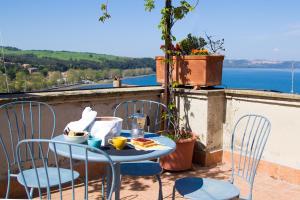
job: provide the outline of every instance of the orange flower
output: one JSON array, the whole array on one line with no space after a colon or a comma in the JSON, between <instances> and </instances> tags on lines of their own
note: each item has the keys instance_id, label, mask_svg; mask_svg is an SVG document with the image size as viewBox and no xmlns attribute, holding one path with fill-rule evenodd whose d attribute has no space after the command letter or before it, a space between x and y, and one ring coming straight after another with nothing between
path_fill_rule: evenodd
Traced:
<instances>
[{"instance_id":1,"label":"orange flower","mask_svg":"<svg viewBox=\"0 0 300 200\"><path fill-rule=\"evenodd\" d=\"M197 49L192 49L192 54L195 54L199 51Z\"/></svg>"},{"instance_id":2,"label":"orange flower","mask_svg":"<svg viewBox=\"0 0 300 200\"><path fill-rule=\"evenodd\" d=\"M209 53L210 52L206 49L202 49L200 50L196 49L192 49L192 50L191 54L194 55L208 55Z\"/></svg>"}]
</instances>

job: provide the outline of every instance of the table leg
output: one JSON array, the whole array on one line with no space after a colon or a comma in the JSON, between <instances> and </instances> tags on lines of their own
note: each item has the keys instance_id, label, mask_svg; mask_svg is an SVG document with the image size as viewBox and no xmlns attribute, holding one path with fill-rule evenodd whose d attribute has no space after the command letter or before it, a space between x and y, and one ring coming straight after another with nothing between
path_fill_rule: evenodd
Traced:
<instances>
[{"instance_id":1,"label":"table leg","mask_svg":"<svg viewBox=\"0 0 300 200\"><path fill-rule=\"evenodd\" d=\"M121 178L120 175L120 163L116 163L114 164L115 174L115 185L114 189L115 195L115 200L119 200L120 198L120 185L121 187L120 178ZM110 167L107 167L107 197L108 198L109 193L111 186L111 172Z\"/></svg>"},{"instance_id":2,"label":"table leg","mask_svg":"<svg viewBox=\"0 0 300 200\"><path fill-rule=\"evenodd\" d=\"M112 180L111 173L111 169L108 165L106 168L106 182L105 180L106 184L106 188L107 186L106 191L106 198L108 198L111 187L111 178Z\"/></svg>"},{"instance_id":3,"label":"table leg","mask_svg":"<svg viewBox=\"0 0 300 200\"><path fill-rule=\"evenodd\" d=\"M115 200L119 200L120 198L120 192L121 182L120 177L121 179L120 174L120 163L115 163Z\"/></svg>"}]
</instances>

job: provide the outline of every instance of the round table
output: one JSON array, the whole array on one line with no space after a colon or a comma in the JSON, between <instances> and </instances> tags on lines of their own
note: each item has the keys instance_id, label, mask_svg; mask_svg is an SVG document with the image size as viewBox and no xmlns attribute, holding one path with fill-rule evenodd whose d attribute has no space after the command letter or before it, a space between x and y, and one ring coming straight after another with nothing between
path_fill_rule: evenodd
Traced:
<instances>
[{"instance_id":1,"label":"round table","mask_svg":"<svg viewBox=\"0 0 300 200\"><path fill-rule=\"evenodd\" d=\"M111 158L114 163L116 181L115 184L115 199L118 200L120 199L120 163L125 162L130 162L146 160L155 159L169 154L173 152L176 147L176 143L172 140L164 136L159 135L152 133L145 133L145 138L150 138L156 141L165 146L170 147L163 150L140 151L124 150L119 150L119 151L108 149L103 149ZM83 150L78 147L72 147L72 155L73 159L81 160L85 160L85 155ZM107 162L107 159L103 156L96 153L90 152L88 157L89 161L94 162ZM56 145L56 151L58 155L65 156L69 157L69 151L67 145ZM126 130L122 130L121 135L125 137L130 138L130 131ZM60 135L53 138L53 140L66 142L63 135ZM50 144L50 150L54 151L53 150L53 146L52 148Z\"/></svg>"}]
</instances>

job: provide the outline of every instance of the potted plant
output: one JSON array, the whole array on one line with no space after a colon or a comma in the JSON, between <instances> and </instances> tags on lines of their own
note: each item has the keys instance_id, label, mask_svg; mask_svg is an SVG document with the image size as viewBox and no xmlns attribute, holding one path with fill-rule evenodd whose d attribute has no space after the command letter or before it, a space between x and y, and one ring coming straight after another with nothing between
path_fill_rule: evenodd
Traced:
<instances>
[{"instance_id":1,"label":"potted plant","mask_svg":"<svg viewBox=\"0 0 300 200\"><path fill-rule=\"evenodd\" d=\"M121 87L122 86L122 82L120 77L119 76L115 76L113 80L113 87Z\"/></svg>"},{"instance_id":2,"label":"potted plant","mask_svg":"<svg viewBox=\"0 0 300 200\"><path fill-rule=\"evenodd\" d=\"M167 155L161 158L160 159L160 164L163 169L171 171L181 171L191 169L192 165L194 147L196 139L196 135L193 132L182 129L179 133L175 134L174 132L166 134L166 136L172 139L176 142L176 150L170 154Z\"/></svg>"},{"instance_id":3,"label":"potted plant","mask_svg":"<svg viewBox=\"0 0 300 200\"><path fill-rule=\"evenodd\" d=\"M191 5L188 0L181 0L177 6L173 5L174 0L165 0L165 4L161 11L162 16L159 25L162 35L161 37L164 42L164 49L165 55L162 60L164 64L163 63L164 89L164 104L168 106L172 116L173 132L166 134L175 140L177 144L176 151L172 154L163 158L161 162L163 168L171 170L185 170L191 168L192 163L192 159L185 160L185 158L192 157L193 153L193 149L195 141L195 136L191 132L187 132L183 130L180 130L179 121L180 121L179 112L176 106L175 96L177 83L173 79L172 73L174 69L172 56L178 53L171 43L176 40L175 36L172 33L172 28L177 21L181 20L191 11L199 4L199 0L195 0L195 5ZM99 20L103 22L107 19L111 17L107 10L108 0L103 4L101 5L102 15ZM144 0L145 4L145 8L148 12L155 8L155 0ZM174 165L176 165L180 163L186 164L179 167ZM167 166L169 166L176 166L173 168ZM188 148L186 144L190 144ZM167 124L165 122L165 127Z\"/></svg>"},{"instance_id":4,"label":"potted plant","mask_svg":"<svg viewBox=\"0 0 300 200\"><path fill-rule=\"evenodd\" d=\"M221 50L225 50L223 47L224 39L215 41L212 40L212 36L207 36L207 42L203 37L196 38L198 37L188 34L188 36L177 44L176 47L173 47L175 54L173 54L173 64L172 79L179 84L184 85L190 85L196 87L196 88L203 87L219 85L221 84L222 76L222 71L224 56L216 53ZM156 56L156 68L157 82L164 83L165 64L165 60L163 56ZM205 48L207 45L210 51ZM164 49L164 46L161 47Z\"/></svg>"}]
</instances>

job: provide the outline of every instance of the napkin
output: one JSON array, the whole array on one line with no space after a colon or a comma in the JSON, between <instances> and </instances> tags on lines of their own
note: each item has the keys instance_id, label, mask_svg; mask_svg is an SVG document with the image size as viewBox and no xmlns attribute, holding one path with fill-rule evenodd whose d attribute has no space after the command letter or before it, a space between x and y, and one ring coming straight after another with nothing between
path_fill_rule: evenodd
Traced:
<instances>
[{"instance_id":1,"label":"napkin","mask_svg":"<svg viewBox=\"0 0 300 200\"><path fill-rule=\"evenodd\" d=\"M65 126L65 130L71 130L76 132L80 132L85 130L94 122L97 115L97 112L92 110L90 107L87 107L83 110L81 119L77 121L75 121L68 123L66 127Z\"/></svg>"},{"instance_id":2,"label":"napkin","mask_svg":"<svg viewBox=\"0 0 300 200\"><path fill-rule=\"evenodd\" d=\"M114 137L116 132L115 129L116 129L118 125L118 121L103 121L99 120L101 121L95 121L90 125L89 130L89 131L93 137L97 138L102 140L101 146L104 146L108 144L108 140Z\"/></svg>"}]
</instances>

